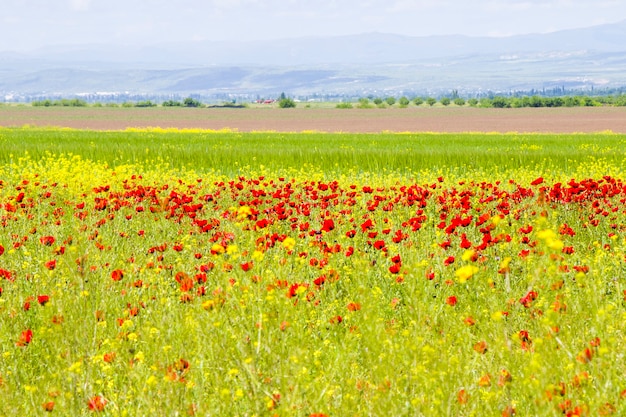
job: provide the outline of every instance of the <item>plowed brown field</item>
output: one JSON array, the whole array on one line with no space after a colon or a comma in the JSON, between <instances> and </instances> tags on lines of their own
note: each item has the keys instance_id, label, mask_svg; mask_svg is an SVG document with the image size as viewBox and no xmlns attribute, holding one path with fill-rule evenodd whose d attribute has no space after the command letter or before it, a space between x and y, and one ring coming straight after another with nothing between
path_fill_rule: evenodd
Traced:
<instances>
[{"instance_id":1,"label":"plowed brown field","mask_svg":"<svg viewBox=\"0 0 626 417\"><path fill-rule=\"evenodd\" d=\"M70 108L11 106L2 106L0 110L0 126L11 127L28 125L35 126L49 126L101 130L120 130L131 127L194 128L217 130L227 128L244 131L265 131L298 132L308 130L328 132L379 132L384 131L409 132L548 132L559 133L612 131L618 133L626 133L626 107L529 108L513 109L488 109L463 107L435 108L349 109L305 108L285 109L265 108L230 109L226 108L93 108Z\"/></svg>"}]
</instances>

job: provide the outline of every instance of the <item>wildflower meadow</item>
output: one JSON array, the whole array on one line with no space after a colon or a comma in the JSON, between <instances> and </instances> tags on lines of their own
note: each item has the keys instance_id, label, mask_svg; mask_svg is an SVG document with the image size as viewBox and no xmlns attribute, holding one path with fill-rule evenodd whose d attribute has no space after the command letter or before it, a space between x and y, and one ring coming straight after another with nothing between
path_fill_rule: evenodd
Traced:
<instances>
[{"instance_id":1,"label":"wildflower meadow","mask_svg":"<svg viewBox=\"0 0 626 417\"><path fill-rule=\"evenodd\" d=\"M145 415L296 416L617 416L626 414L626 137L616 134L448 134L426 133L335 134L142 129L106 132L26 127L0 130L0 415L140 416Z\"/></svg>"}]
</instances>

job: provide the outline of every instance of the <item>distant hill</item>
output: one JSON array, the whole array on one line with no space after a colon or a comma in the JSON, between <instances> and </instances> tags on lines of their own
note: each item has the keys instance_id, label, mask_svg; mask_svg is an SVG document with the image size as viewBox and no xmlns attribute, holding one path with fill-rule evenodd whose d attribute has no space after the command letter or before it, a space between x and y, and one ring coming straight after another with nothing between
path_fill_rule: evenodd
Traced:
<instances>
[{"instance_id":1,"label":"distant hill","mask_svg":"<svg viewBox=\"0 0 626 417\"><path fill-rule=\"evenodd\" d=\"M109 92L126 92L134 94L196 94L202 96L230 94L275 94L283 91L295 95L318 94L373 94L434 93L452 90L470 93L555 88L597 88L626 86L626 21L617 23L551 33L501 37L436 36L413 37L376 33L336 37L318 37L251 42L201 42L167 43L143 47L112 45L56 46L24 53L0 52L0 98L7 96Z\"/></svg>"}]
</instances>

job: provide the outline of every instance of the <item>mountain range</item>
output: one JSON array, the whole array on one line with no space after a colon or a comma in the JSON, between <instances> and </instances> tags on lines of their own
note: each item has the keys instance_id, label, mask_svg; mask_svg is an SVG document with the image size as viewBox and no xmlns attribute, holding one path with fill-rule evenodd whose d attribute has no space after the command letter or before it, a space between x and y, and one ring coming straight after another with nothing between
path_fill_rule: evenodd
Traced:
<instances>
[{"instance_id":1,"label":"mountain range","mask_svg":"<svg viewBox=\"0 0 626 417\"><path fill-rule=\"evenodd\" d=\"M249 42L217 42L199 41L163 43L144 47L106 44L69 46L57 45L27 52L0 52L0 101L22 97L83 95L87 97L119 94L162 97L192 95L203 97L271 96L284 92L292 96L439 94L455 91L469 96L489 92L539 91L556 89L560 91L626 87L626 20L622 22L543 34L533 34L504 37L471 37L462 35L417 37L378 33L333 37L315 37Z\"/></svg>"}]
</instances>

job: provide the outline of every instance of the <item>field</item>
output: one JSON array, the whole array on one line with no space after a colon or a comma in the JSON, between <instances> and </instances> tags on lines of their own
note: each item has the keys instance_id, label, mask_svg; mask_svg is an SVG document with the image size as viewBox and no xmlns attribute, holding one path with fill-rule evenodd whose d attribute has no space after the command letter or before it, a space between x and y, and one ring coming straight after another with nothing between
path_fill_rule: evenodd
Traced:
<instances>
[{"instance_id":1,"label":"field","mask_svg":"<svg viewBox=\"0 0 626 417\"><path fill-rule=\"evenodd\" d=\"M0 415L68 415L409 416L567 416L624 415L626 411L626 220L626 136L616 133L566 133L587 131L625 131L616 124L578 125L582 112L552 133L458 133L435 124L423 129L450 133L357 133L370 120L375 131L390 130L390 120L375 126L377 118L398 112L331 110L354 129L342 129L320 110L300 109L299 125L289 125L289 110L243 109L256 119L242 121L227 113L213 127L240 131L207 131L197 114L178 109L176 123L147 108L109 119L89 109L75 121L78 109L2 109L0 125L80 125L99 131L56 128L0 128ZM523 131L548 129L533 118L528 129L509 121L499 129L500 112L485 112L495 120L486 131ZM617 123L620 109L595 110ZM186 130L135 127L159 123L163 127L194 127ZM471 131L454 110L459 119L456 130ZM280 132L246 132L272 128L270 120ZM199 110L204 116L227 110ZM310 129L353 133L301 132ZM103 131L132 126L126 131Z\"/></svg>"},{"instance_id":2,"label":"field","mask_svg":"<svg viewBox=\"0 0 626 417\"><path fill-rule=\"evenodd\" d=\"M311 104L312 108L305 108L305 103L300 103L296 109L259 108L239 109L215 108L208 109L176 108L49 108L42 107L10 106L0 107L0 126L53 126L100 130L118 130L133 127L192 128L219 130L224 129L235 129L242 132L258 131L298 132L303 131L373 133L384 131L407 132L523 132L566 133L582 132L589 133L609 130L618 133L626 133L626 107L519 108L505 109L458 107L417 107L385 109L340 109L328 108L318 103Z\"/></svg>"}]
</instances>

